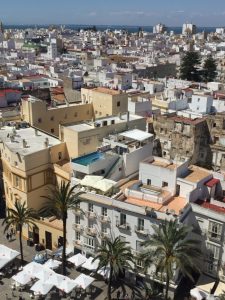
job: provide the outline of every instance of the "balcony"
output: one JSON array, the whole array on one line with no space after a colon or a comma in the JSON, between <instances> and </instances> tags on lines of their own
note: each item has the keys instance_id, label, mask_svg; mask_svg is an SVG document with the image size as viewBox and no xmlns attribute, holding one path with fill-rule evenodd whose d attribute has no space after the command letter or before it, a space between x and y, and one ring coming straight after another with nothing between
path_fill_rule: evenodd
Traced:
<instances>
[{"instance_id":1,"label":"balcony","mask_svg":"<svg viewBox=\"0 0 225 300\"><path fill-rule=\"evenodd\" d=\"M82 241L80 240L74 240L73 243L75 248L82 249Z\"/></svg>"},{"instance_id":2,"label":"balcony","mask_svg":"<svg viewBox=\"0 0 225 300\"><path fill-rule=\"evenodd\" d=\"M110 234L107 232L100 232L99 235L100 238L103 239L109 239L110 238Z\"/></svg>"},{"instance_id":3,"label":"balcony","mask_svg":"<svg viewBox=\"0 0 225 300\"><path fill-rule=\"evenodd\" d=\"M139 226L135 226L135 232L140 235L147 236L149 235L149 230L145 229L144 228Z\"/></svg>"},{"instance_id":4,"label":"balcony","mask_svg":"<svg viewBox=\"0 0 225 300\"><path fill-rule=\"evenodd\" d=\"M97 231L96 228L94 228L86 227L85 229L85 233L86 235L95 237L97 235Z\"/></svg>"},{"instance_id":5,"label":"balcony","mask_svg":"<svg viewBox=\"0 0 225 300\"><path fill-rule=\"evenodd\" d=\"M222 241L221 236L220 234L215 233L207 231L207 235L208 239L214 242L221 244Z\"/></svg>"},{"instance_id":6,"label":"balcony","mask_svg":"<svg viewBox=\"0 0 225 300\"><path fill-rule=\"evenodd\" d=\"M111 222L110 217L102 215L99 217L99 221L102 223L107 223Z\"/></svg>"},{"instance_id":7,"label":"balcony","mask_svg":"<svg viewBox=\"0 0 225 300\"><path fill-rule=\"evenodd\" d=\"M85 216L89 219L96 219L97 216L95 212L87 211L85 211Z\"/></svg>"},{"instance_id":8,"label":"balcony","mask_svg":"<svg viewBox=\"0 0 225 300\"><path fill-rule=\"evenodd\" d=\"M83 226L79 224L73 224L73 229L78 232L84 231L83 230Z\"/></svg>"},{"instance_id":9,"label":"balcony","mask_svg":"<svg viewBox=\"0 0 225 300\"><path fill-rule=\"evenodd\" d=\"M73 210L74 215L77 216L81 216L82 214L82 210L80 208L76 208L78 209Z\"/></svg>"},{"instance_id":10,"label":"balcony","mask_svg":"<svg viewBox=\"0 0 225 300\"><path fill-rule=\"evenodd\" d=\"M117 222L116 225L119 229L126 230L130 231L131 229L131 227L129 223L121 223Z\"/></svg>"}]
</instances>

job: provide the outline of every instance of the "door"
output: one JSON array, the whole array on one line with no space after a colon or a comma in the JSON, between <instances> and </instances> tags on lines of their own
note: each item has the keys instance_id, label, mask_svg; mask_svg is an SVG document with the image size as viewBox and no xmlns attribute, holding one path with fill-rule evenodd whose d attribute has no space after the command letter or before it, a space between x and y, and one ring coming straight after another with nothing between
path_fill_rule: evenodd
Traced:
<instances>
[{"instance_id":1,"label":"door","mask_svg":"<svg viewBox=\"0 0 225 300\"><path fill-rule=\"evenodd\" d=\"M33 243L35 244L39 244L39 230L37 228L33 228Z\"/></svg>"},{"instance_id":2,"label":"door","mask_svg":"<svg viewBox=\"0 0 225 300\"><path fill-rule=\"evenodd\" d=\"M45 230L45 235L46 245L46 249L52 250L52 234L50 232L46 231Z\"/></svg>"}]
</instances>

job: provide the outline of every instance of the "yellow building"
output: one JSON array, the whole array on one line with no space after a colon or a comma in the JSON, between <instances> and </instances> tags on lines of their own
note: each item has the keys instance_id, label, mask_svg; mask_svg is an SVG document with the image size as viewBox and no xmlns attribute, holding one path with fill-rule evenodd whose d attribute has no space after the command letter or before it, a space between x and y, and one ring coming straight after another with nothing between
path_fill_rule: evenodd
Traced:
<instances>
[{"instance_id":1,"label":"yellow building","mask_svg":"<svg viewBox=\"0 0 225 300\"><path fill-rule=\"evenodd\" d=\"M101 87L97 87L99 88L82 88L81 91L81 95L82 103L92 103L93 105L93 110L95 118L99 118L107 116L116 115L119 113L122 113L127 112L128 108L128 95L122 91L114 90L107 88Z\"/></svg>"},{"instance_id":2,"label":"yellow building","mask_svg":"<svg viewBox=\"0 0 225 300\"><path fill-rule=\"evenodd\" d=\"M74 103L66 105L67 104L54 107L48 107L46 102L30 96L28 99L23 99L21 107L21 118L32 126L38 128L55 136L59 136L59 124L65 124L73 122L77 122L87 120L91 120L93 117L93 113L92 104L76 104Z\"/></svg>"},{"instance_id":3,"label":"yellow building","mask_svg":"<svg viewBox=\"0 0 225 300\"><path fill-rule=\"evenodd\" d=\"M60 125L60 140L67 143L68 154L70 158L74 158L97 150L98 147L101 146L104 137L105 137L112 133L120 132L137 128L141 130L146 131L146 119L137 115L132 115L128 113L124 114L121 114L117 116L112 116L104 118L99 119L94 122L89 122L77 124L65 125Z\"/></svg>"},{"instance_id":4,"label":"yellow building","mask_svg":"<svg viewBox=\"0 0 225 300\"><path fill-rule=\"evenodd\" d=\"M37 210L41 208L46 200L41 196L47 196L49 193L49 188L55 186L57 181L66 180L70 179L67 172L66 176L61 172L60 165L62 161L68 160L66 147L65 143L61 142L57 139L33 128L22 128L18 130L10 126L5 126L0 129L0 145L2 168L2 175L5 192L6 207L10 208L14 208L15 202L20 201L30 208ZM49 219L37 221L38 231L29 230L25 227L23 232L24 238L32 237L36 243L40 242L44 244L48 249L52 249L62 238L62 225L60 220Z\"/></svg>"}]
</instances>

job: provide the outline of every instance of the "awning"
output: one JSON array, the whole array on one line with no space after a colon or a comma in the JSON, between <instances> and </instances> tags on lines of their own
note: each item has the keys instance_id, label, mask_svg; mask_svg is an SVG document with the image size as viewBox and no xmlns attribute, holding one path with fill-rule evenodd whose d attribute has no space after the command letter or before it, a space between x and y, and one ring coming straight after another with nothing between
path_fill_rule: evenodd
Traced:
<instances>
[{"instance_id":1,"label":"awning","mask_svg":"<svg viewBox=\"0 0 225 300\"><path fill-rule=\"evenodd\" d=\"M199 288L195 288L191 290L190 291L190 295L196 299L196 300L200 300L204 299L207 295L203 292L198 289Z\"/></svg>"},{"instance_id":2,"label":"awning","mask_svg":"<svg viewBox=\"0 0 225 300\"><path fill-rule=\"evenodd\" d=\"M65 280L61 281L61 283L56 287L66 293L70 293L75 287L77 285L75 281L68 278Z\"/></svg>"},{"instance_id":3,"label":"awning","mask_svg":"<svg viewBox=\"0 0 225 300\"><path fill-rule=\"evenodd\" d=\"M77 267L78 267L85 263L87 260L87 258L83 255L79 253L69 258L68 261L74 264L76 268Z\"/></svg>"},{"instance_id":4,"label":"awning","mask_svg":"<svg viewBox=\"0 0 225 300\"><path fill-rule=\"evenodd\" d=\"M74 281L77 286L80 287L85 290L88 286L92 284L95 279L92 277L85 275L86 274L81 274L81 275L77 277Z\"/></svg>"},{"instance_id":5,"label":"awning","mask_svg":"<svg viewBox=\"0 0 225 300\"><path fill-rule=\"evenodd\" d=\"M38 281L32 286L30 290L34 291L36 294L45 295L53 288L53 284L48 283L46 282L42 282L44 281L40 280Z\"/></svg>"},{"instance_id":6,"label":"awning","mask_svg":"<svg viewBox=\"0 0 225 300\"><path fill-rule=\"evenodd\" d=\"M94 187L94 186L98 181L103 179L103 176L87 175L80 181L80 185L84 186L93 187Z\"/></svg>"},{"instance_id":7,"label":"awning","mask_svg":"<svg viewBox=\"0 0 225 300\"><path fill-rule=\"evenodd\" d=\"M0 269L1 269L6 265L12 261L18 256L21 254L19 252L12 249L6 246L2 245L0 245Z\"/></svg>"},{"instance_id":8,"label":"awning","mask_svg":"<svg viewBox=\"0 0 225 300\"><path fill-rule=\"evenodd\" d=\"M62 263L60 261L52 259L49 259L48 261L44 263L44 266L51 269L57 269Z\"/></svg>"},{"instance_id":9,"label":"awning","mask_svg":"<svg viewBox=\"0 0 225 300\"><path fill-rule=\"evenodd\" d=\"M87 260L82 266L84 268L91 271L96 271L98 267L99 263L99 260L92 261L95 259L91 257L90 256Z\"/></svg>"},{"instance_id":10,"label":"awning","mask_svg":"<svg viewBox=\"0 0 225 300\"><path fill-rule=\"evenodd\" d=\"M220 281L217 287L215 292L214 293L215 296L219 296L224 293L225 293L225 283L221 282Z\"/></svg>"},{"instance_id":11,"label":"awning","mask_svg":"<svg viewBox=\"0 0 225 300\"><path fill-rule=\"evenodd\" d=\"M32 276L28 274L24 271L22 271L18 273L12 277L12 279L21 285L25 285L29 283L32 279Z\"/></svg>"},{"instance_id":12,"label":"awning","mask_svg":"<svg viewBox=\"0 0 225 300\"><path fill-rule=\"evenodd\" d=\"M116 182L112 180L107 179L104 179L100 180L93 185L93 188L100 190L106 193L107 192L113 188L116 184Z\"/></svg>"},{"instance_id":13,"label":"awning","mask_svg":"<svg viewBox=\"0 0 225 300\"><path fill-rule=\"evenodd\" d=\"M201 275L196 285L197 288L202 291L208 294L209 295L210 295L213 288L215 284L215 280L214 279L210 277L205 275Z\"/></svg>"},{"instance_id":14,"label":"awning","mask_svg":"<svg viewBox=\"0 0 225 300\"><path fill-rule=\"evenodd\" d=\"M206 186L211 188L216 185L216 184L220 182L220 180L218 179L213 178L211 179L207 182L205 184Z\"/></svg>"}]
</instances>

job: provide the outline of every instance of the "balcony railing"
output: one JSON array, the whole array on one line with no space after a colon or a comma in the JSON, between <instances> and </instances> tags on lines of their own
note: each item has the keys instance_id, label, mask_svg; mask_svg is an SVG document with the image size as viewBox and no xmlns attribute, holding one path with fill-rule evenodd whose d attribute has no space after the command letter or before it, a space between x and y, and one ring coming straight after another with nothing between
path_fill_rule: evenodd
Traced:
<instances>
[{"instance_id":1,"label":"balcony railing","mask_svg":"<svg viewBox=\"0 0 225 300\"><path fill-rule=\"evenodd\" d=\"M80 240L75 240L73 241L74 247L81 248L82 246L82 241Z\"/></svg>"},{"instance_id":2,"label":"balcony railing","mask_svg":"<svg viewBox=\"0 0 225 300\"><path fill-rule=\"evenodd\" d=\"M144 228L139 226L135 226L135 231L136 233L144 236L148 236L149 234L149 230L145 229Z\"/></svg>"},{"instance_id":3,"label":"balcony railing","mask_svg":"<svg viewBox=\"0 0 225 300\"><path fill-rule=\"evenodd\" d=\"M86 227L85 230L85 234L91 236L96 236L97 235L97 231L96 228L94 228Z\"/></svg>"},{"instance_id":4,"label":"balcony railing","mask_svg":"<svg viewBox=\"0 0 225 300\"><path fill-rule=\"evenodd\" d=\"M82 214L82 210L78 208L74 210L73 211L74 215L77 216L81 216Z\"/></svg>"},{"instance_id":5,"label":"balcony railing","mask_svg":"<svg viewBox=\"0 0 225 300\"><path fill-rule=\"evenodd\" d=\"M100 232L99 235L100 238L103 239L109 239L110 238L110 234L107 232Z\"/></svg>"},{"instance_id":6,"label":"balcony railing","mask_svg":"<svg viewBox=\"0 0 225 300\"><path fill-rule=\"evenodd\" d=\"M79 232L83 231L83 226L79 224L73 224L73 228L74 230Z\"/></svg>"},{"instance_id":7,"label":"balcony railing","mask_svg":"<svg viewBox=\"0 0 225 300\"><path fill-rule=\"evenodd\" d=\"M128 230L129 230L130 232L131 228L129 223L123 223L117 222L116 225L119 229Z\"/></svg>"},{"instance_id":8,"label":"balcony railing","mask_svg":"<svg viewBox=\"0 0 225 300\"><path fill-rule=\"evenodd\" d=\"M95 212L86 211L85 214L86 217L90 219L95 219L97 217Z\"/></svg>"},{"instance_id":9,"label":"balcony railing","mask_svg":"<svg viewBox=\"0 0 225 300\"><path fill-rule=\"evenodd\" d=\"M221 243L221 235L211 232L207 232L207 236L209 240L216 242Z\"/></svg>"},{"instance_id":10,"label":"balcony railing","mask_svg":"<svg viewBox=\"0 0 225 300\"><path fill-rule=\"evenodd\" d=\"M102 215L99 217L99 221L102 223L109 223L111 221L109 216L106 216Z\"/></svg>"}]
</instances>

